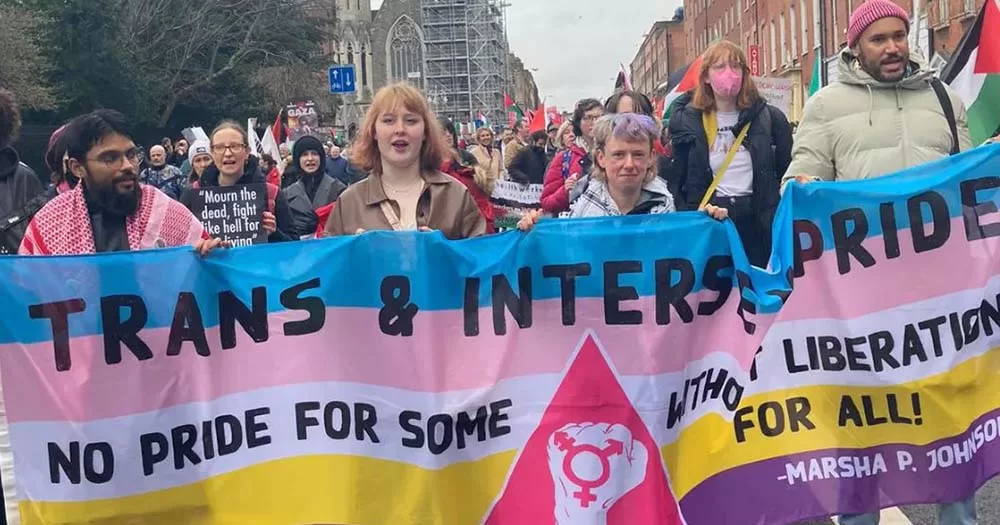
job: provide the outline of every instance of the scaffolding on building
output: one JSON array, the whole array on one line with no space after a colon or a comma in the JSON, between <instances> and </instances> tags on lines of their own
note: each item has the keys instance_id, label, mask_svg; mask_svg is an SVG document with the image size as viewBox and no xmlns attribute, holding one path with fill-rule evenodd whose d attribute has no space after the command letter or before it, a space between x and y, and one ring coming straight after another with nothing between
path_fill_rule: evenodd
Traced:
<instances>
[{"instance_id":1,"label":"scaffolding on building","mask_svg":"<svg viewBox=\"0 0 1000 525\"><path fill-rule=\"evenodd\" d=\"M425 48L424 89L437 115L448 117L458 123L466 123L478 119L480 112L491 122L505 122L504 94L506 90L508 73L506 63L507 47L501 1L497 0L421 0L421 14Z\"/></svg>"}]
</instances>

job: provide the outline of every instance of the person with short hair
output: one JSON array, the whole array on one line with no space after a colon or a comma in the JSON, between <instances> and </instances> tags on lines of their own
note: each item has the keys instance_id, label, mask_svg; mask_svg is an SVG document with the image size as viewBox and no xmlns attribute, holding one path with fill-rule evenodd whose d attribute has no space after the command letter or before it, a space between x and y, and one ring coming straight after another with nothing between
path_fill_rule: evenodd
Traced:
<instances>
[{"instance_id":1,"label":"person with short hair","mask_svg":"<svg viewBox=\"0 0 1000 525\"><path fill-rule=\"evenodd\" d=\"M189 160L189 145L186 139L182 138L176 141L174 145L174 152L170 157L168 163L177 168L182 169L185 161Z\"/></svg>"},{"instance_id":2,"label":"person with short hair","mask_svg":"<svg viewBox=\"0 0 1000 525\"><path fill-rule=\"evenodd\" d=\"M659 136L658 127L652 118L640 114L625 113L608 115L599 119L593 129L595 163L591 181L584 193L571 207L570 218L591 218L672 213L675 209L673 199L665 183L657 176L654 145ZM533 211L525 215L518 224L519 229L526 231L532 229L542 216L541 211ZM704 211L717 220L724 220L728 214L725 208L708 205Z\"/></svg>"},{"instance_id":3,"label":"person with short hair","mask_svg":"<svg viewBox=\"0 0 1000 525\"><path fill-rule=\"evenodd\" d=\"M510 180L522 184L543 184L547 165L546 147L549 141L549 135L544 131L539 130L533 133L530 137L531 142L512 162L508 169Z\"/></svg>"},{"instance_id":4,"label":"person with short hair","mask_svg":"<svg viewBox=\"0 0 1000 525\"><path fill-rule=\"evenodd\" d=\"M966 107L958 95L938 79L919 53L909 53L910 18L906 11L891 0L869 0L856 8L849 18L847 33L848 47L841 51L837 60L838 79L808 99L796 134L791 163L785 173L783 182L844 181L879 177L967 150L973 146L967 123ZM975 525L977 521L975 494L963 500L938 504L938 525ZM839 520L840 525L878 525L881 516L877 511L858 514L844 514ZM873 502L878 505L880 497L874 494ZM953 118L949 123L948 106Z\"/></svg>"},{"instance_id":5,"label":"person with short hair","mask_svg":"<svg viewBox=\"0 0 1000 525\"><path fill-rule=\"evenodd\" d=\"M36 204L27 209L38 196L44 194L44 188L40 179L30 168L21 162L18 153L12 146L21 129L21 114L13 94L9 91L0 88L0 230L2 234L0 241L0 254L9 253L16 253L28 224L24 217L39 210L40 205Z\"/></svg>"},{"instance_id":6,"label":"person with short hair","mask_svg":"<svg viewBox=\"0 0 1000 525\"><path fill-rule=\"evenodd\" d=\"M860 5L849 18L848 47L841 51L836 62L838 79L807 100L796 134L791 163L782 182L841 181L879 177L967 150L973 146L967 123L966 107L958 94L937 78L920 53L909 53L910 20L906 11L890 0L872 0ZM950 107L953 120L950 124L946 106Z\"/></svg>"},{"instance_id":7,"label":"person with short hair","mask_svg":"<svg viewBox=\"0 0 1000 525\"><path fill-rule=\"evenodd\" d=\"M518 122L513 125L514 139L505 145L503 153L504 167L509 170L511 164L518 155L527 148L530 137L530 132L527 126L522 122Z\"/></svg>"},{"instance_id":8,"label":"person with short hair","mask_svg":"<svg viewBox=\"0 0 1000 525\"><path fill-rule=\"evenodd\" d=\"M516 137L514 130L510 127L506 127L502 129L501 138L501 147L504 147L514 140Z\"/></svg>"},{"instance_id":9,"label":"person with short hair","mask_svg":"<svg viewBox=\"0 0 1000 525\"><path fill-rule=\"evenodd\" d=\"M149 166L140 172L140 182L155 187L175 200L179 198L187 184L181 170L177 167L168 163L168 155L163 146L155 145L149 149Z\"/></svg>"},{"instance_id":10,"label":"person with short hair","mask_svg":"<svg viewBox=\"0 0 1000 525\"><path fill-rule=\"evenodd\" d=\"M189 210L154 187L141 184L138 179L139 150L128 134L124 117L117 111L102 109L73 119L66 129L68 168L81 182L75 189L61 194L50 201L31 220L19 251L20 255L75 255L191 245L203 255L222 244L222 240L210 238L198 220Z\"/></svg>"},{"instance_id":11,"label":"person with short hair","mask_svg":"<svg viewBox=\"0 0 1000 525\"><path fill-rule=\"evenodd\" d=\"M367 178L344 191L331 212L325 230L327 236L352 235L373 230L401 230L440 231L447 239L461 239L484 235L486 222L475 201L464 185L440 171L448 147L425 98L419 90L406 83L399 83L382 88L373 99L354 145L351 160L370 174Z\"/></svg>"}]
</instances>

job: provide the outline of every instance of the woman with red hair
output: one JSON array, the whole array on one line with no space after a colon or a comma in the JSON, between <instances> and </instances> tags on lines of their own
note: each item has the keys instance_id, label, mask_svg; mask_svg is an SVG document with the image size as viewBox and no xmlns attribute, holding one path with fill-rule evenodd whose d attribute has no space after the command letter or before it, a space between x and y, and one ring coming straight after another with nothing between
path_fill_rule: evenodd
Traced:
<instances>
[{"instance_id":1,"label":"woman with red hair","mask_svg":"<svg viewBox=\"0 0 1000 525\"><path fill-rule=\"evenodd\" d=\"M723 41L711 46L703 53L697 89L677 99L669 127L674 160L667 178L679 210L694 210L712 204L729 210L729 217L734 221L750 262L758 266L766 266L771 248L771 226L779 198L780 181L791 160L792 134L787 118L779 109L770 105L758 94L743 51L731 42Z\"/></svg>"},{"instance_id":2,"label":"woman with red hair","mask_svg":"<svg viewBox=\"0 0 1000 525\"><path fill-rule=\"evenodd\" d=\"M340 195L325 226L325 236L351 235L371 230L440 230L448 239L459 239L483 235L486 229L486 222L475 201L464 185L439 170L449 149L423 95L411 85L401 83L382 88L376 95L367 113L354 147L351 161L370 174L365 180L351 186Z\"/></svg>"}]
</instances>

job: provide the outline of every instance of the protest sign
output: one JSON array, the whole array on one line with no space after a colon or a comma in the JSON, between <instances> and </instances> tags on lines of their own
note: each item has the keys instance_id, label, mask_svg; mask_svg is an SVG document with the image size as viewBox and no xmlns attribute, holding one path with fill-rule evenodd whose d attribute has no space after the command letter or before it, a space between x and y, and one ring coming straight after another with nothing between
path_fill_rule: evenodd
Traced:
<instances>
[{"instance_id":1,"label":"protest sign","mask_svg":"<svg viewBox=\"0 0 1000 525\"><path fill-rule=\"evenodd\" d=\"M698 213L539 222L536 230L449 243L439 233L373 232L363 236L267 246L253 271L239 271L248 252L222 252L203 259L185 249L90 257L0 258L10 283L0 304L0 368L11 449L0 448L0 461L14 461L16 485L3 488L25 523L392 523L465 524L548 523L708 525L777 524L908 503L962 500L1000 470L1000 304L1000 278L993 254L1000 250L1000 145L877 180L790 186L776 216L774 255L769 271L749 267L734 227Z\"/></svg>"},{"instance_id":2,"label":"protest sign","mask_svg":"<svg viewBox=\"0 0 1000 525\"><path fill-rule=\"evenodd\" d=\"M319 135L318 131L319 123L319 115L315 103L311 100L291 103L286 106L287 126L290 140L294 141L304 136L311 135L315 136Z\"/></svg>"},{"instance_id":3,"label":"protest sign","mask_svg":"<svg viewBox=\"0 0 1000 525\"><path fill-rule=\"evenodd\" d=\"M771 105L778 108L785 114L787 118L792 118L791 108L793 101L793 91L794 85L793 80L789 79L773 77L754 77L754 83L757 88L760 95Z\"/></svg>"},{"instance_id":4,"label":"protest sign","mask_svg":"<svg viewBox=\"0 0 1000 525\"><path fill-rule=\"evenodd\" d=\"M502 180L497 182L490 199L495 211L495 222L498 229L502 230L513 229L526 211L540 208L540 199L543 188L540 184L521 185L515 182Z\"/></svg>"},{"instance_id":5,"label":"protest sign","mask_svg":"<svg viewBox=\"0 0 1000 525\"><path fill-rule=\"evenodd\" d=\"M199 219L209 235L231 242L233 246L247 246L267 242L267 234L261 225L263 212L267 210L267 189L264 183L238 186L205 188L197 190L191 205L191 210L195 217Z\"/></svg>"}]
</instances>

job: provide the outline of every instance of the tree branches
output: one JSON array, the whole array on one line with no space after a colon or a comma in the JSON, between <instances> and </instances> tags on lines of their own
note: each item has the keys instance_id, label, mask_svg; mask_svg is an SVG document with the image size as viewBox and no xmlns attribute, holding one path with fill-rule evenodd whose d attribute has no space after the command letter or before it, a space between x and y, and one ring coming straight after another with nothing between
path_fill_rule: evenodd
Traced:
<instances>
[{"instance_id":1,"label":"tree branches","mask_svg":"<svg viewBox=\"0 0 1000 525\"><path fill-rule=\"evenodd\" d=\"M36 109L51 109L56 107L58 100L50 82L51 63L49 59L49 50L44 39L51 21L42 14L11 5L0 5L0 19L4 23L0 34L0 86L13 92L21 106Z\"/></svg>"}]
</instances>

